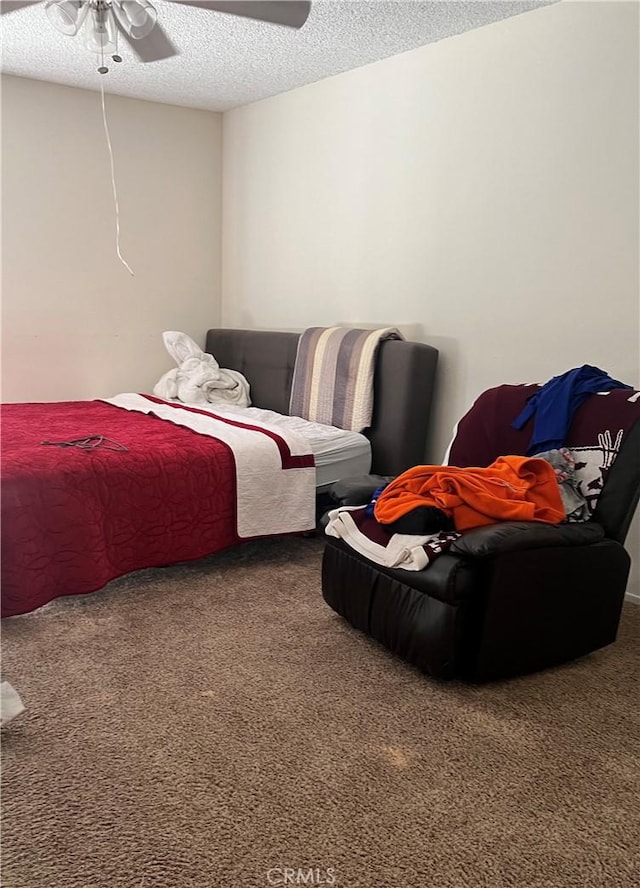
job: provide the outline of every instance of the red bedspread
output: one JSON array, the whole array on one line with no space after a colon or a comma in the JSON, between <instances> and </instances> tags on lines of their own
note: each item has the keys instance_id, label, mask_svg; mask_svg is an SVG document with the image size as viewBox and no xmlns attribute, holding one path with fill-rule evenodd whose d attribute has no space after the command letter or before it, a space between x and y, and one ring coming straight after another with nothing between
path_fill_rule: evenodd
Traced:
<instances>
[{"instance_id":1,"label":"red bedspread","mask_svg":"<svg viewBox=\"0 0 640 888\"><path fill-rule=\"evenodd\" d=\"M236 508L234 458L227 444L148 415L130 412L99 401L2 405L2 616L28 612L59 596L96 591L112 579L133 570L195 559L238 543L235 516ZM91 435L104 435L126 446L127 452L41 446L42 440L63 441Z\"/></svg>"}]
</instances>

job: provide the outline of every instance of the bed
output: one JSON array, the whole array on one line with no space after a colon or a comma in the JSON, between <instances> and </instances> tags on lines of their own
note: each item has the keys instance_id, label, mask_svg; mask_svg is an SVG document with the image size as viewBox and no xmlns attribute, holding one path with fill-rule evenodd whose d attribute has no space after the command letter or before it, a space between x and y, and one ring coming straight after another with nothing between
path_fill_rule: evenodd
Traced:
<instances>
[{"instance_id":1,"label":"bed","mask_svg":"<svg viewBox=\"0 0 640 888\"><path fill-rule=\"evenodd\" d=\"M222 366L240 371L250 383L252 408L204 408L164 401L149 394L127 393L106 400L2 405L2 617L28 612L60 596L93 592L119 576L140 569L197 559L256 538L309 531L315 526L317 497L338 479L369 472L392 476L423 460L438 352L428 345L393 338L380 343L375 357L373 416L365 435L318 427L287 415L300 333L215 329L207 332L205 349ZM83 448L67 442L87 440Z\"/></svg>"}]
</instances>

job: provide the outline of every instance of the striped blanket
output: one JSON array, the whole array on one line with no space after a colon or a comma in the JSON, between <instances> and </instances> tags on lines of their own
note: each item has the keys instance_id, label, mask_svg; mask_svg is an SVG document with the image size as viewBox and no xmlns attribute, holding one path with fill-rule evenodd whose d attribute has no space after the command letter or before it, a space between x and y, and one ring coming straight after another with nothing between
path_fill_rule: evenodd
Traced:
<instances>
[{"instance_id":1,"label":"striped blanket","mask_svg":"<svg viewBox=\"0 0 640 888\"><path fill-rule=\"evenodd\" d=\"M345 327L308 328L301 336L298 345L290 402L290 413L308 420L335 426L347 430L361 432L371 425L373 410L373 387L376 352L380 342L387 339L404 339L396 328L383 328L370 330Z\"/></svg>"}]
</instances>

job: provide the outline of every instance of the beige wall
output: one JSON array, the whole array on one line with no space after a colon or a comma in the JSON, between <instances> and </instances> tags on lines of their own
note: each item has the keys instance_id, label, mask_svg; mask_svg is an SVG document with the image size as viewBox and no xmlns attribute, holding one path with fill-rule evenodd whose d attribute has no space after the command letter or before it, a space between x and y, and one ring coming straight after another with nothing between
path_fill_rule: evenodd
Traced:
<instances>
[{"instance_id":1,"label":"beige wall","mask_svg":"<svg viewBox=\"0 0 640 888\"><path fill-rule=\"evenodd\" d=\"M111 132L120 205L121 252L136 274L132 278L116 257L114 212L108 155L103 128L99 93L7 76L2 78L2 396L5 401L72 399L111 395L120 391L147 390L172 363L162 344L161 333L166 329L184 330L202 343L205 329L220 322L220 271L221 115L107 95L107 112Z\"/></svg>"},{"instance_id":2,"label":"beige wall","mask_svg":"<svg viewBox=\"0 0 640 888\"><path fill-rule=\"evenodd\" d=\"M586 362L633 384L639 383L638 64L638 5L634 3L564 3L521 15L225 114L223 196L223 325L295 329L338 322L414 325L419 337L441 349L438 402L427 460L440 461L454 421L482 389L503 382L543 380ZM640 562L637 529L629 545Z\"/></svg>"}]
</instances>

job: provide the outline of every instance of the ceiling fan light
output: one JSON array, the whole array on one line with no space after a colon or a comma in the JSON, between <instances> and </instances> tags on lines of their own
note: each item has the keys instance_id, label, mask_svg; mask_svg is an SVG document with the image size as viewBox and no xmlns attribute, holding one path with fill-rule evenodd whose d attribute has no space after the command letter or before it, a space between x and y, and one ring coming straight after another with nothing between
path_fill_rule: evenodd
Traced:
<instances>
[{"instance_id":1,"label":"ceiling fan light","mask_svg":"<svg viewBox=\"0 0 640 888\"><path fill-rule=\"evenodd\" d=\"M88 3L83 0L46 0L45 5L45 10L50 23L59 31L69 36L75 36L80 28L88 12Z\"/></svg>"},{"instance_id":2,"label":"ceiling fan light","mask_svg":"<svg viewBox=\"0 0 640 888\"><path fill-rule=\"evenodd\" d=\"M114 18L111 9L100 9L91 7L85 21L82 37L83 42L88 50L97 54L111 54L117 51L117 32Z\"/></svg>"},{"instance_id":3,"label":"ceiling fan light","mask_svg":"<svg viewBox=\"0 0 640 888\"><path fill-rule=\"evenodd\" d=\"M122 29L133 39L141 39L147 36L153 29L157 20L157 12L154 6L147 0L114 0L112 8Z\"/></svg>"}]
</instances>

